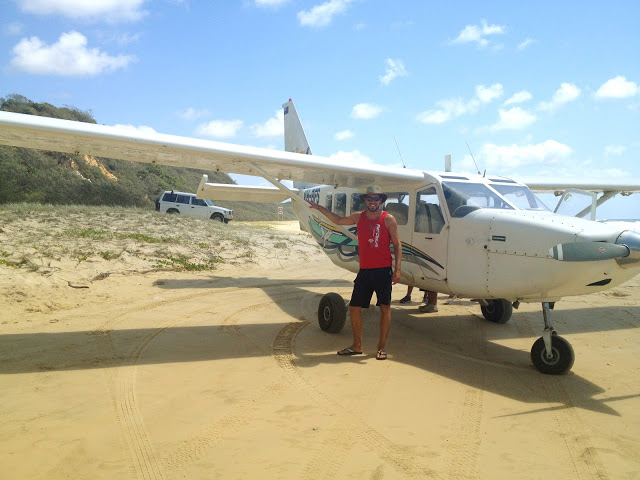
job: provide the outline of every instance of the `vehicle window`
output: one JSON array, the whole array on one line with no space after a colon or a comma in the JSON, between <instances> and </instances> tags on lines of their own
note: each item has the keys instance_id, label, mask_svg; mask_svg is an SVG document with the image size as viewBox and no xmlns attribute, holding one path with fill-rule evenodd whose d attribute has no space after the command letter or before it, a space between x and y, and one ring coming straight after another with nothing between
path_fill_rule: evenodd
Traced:
<instances>
[{"instance_id":1,"label":"vehicle window","mask_svg":"<svg viewBox=\"0 0 640 480\"><path fill-rule=\"evenodd\" d=\"M340 216L346 216L346 194L342 193L344 194L336 194L335 197L336 197L335 208L334 213L335 213Z\"/></svg>"},{"instance_id":2,"label":"vehicle window","mask_svg":"<svg viewBox=\"0 0 640 480\"><path fill-rule=\"evenodd\" d=\"M167 192L169 193L165 193L162 199L164 201L174 203L176 202L177 195L175 193L171 193Z\"/></svg>"},{"instance_id":3,"label":"vehicle window","mask_svg":"<svg viewBox=\"0 0 640 480\"><path fill-rule=\"evenodd\" d=\"M360 194L356 193L353 193L352 196L351 209L350 213L352 213L364 210L366 207L364 203L360 198Z\"/></svg>"},{"instance_id":4,"label":"vehicle window","mask_svg":"<svg viewBox=\"0 0 640 480\"><path fill-rule=\"evenodd\" d=\"M474 210L481 208L507 209L512 210L515 209L507 203L504 199L483 184L477 183L449 182L443 182L443 190L448 209L452 217L462 217Z\"/></svg>"},{"instance_id":5,"label":"vehicle window","mask_svg":"<svg viewBox=\"0 0 640 480\"><path fill-rule=\"evenodd\" d=\"M515 185L495 184L491 184L491 186L513 205L520 209L528 210L547 211L551 210L527 187Z\"/></svg>"},{"instance_id":6,"label":"vehicle window","mask_svg":"<svg viewBox=\"0 0 640 480\"><path fill-rule=\"evenodd\" d=\"M394 216L399 226L408 224L409 202L409 196L408 192L392 192L387 194L388 197L383 207L384 210Z\"/></svg>"},{"instance_id":7,"label":"vehicle window","mask_svg":"<svg viewBox=\"0 0 640 480\"><path fill-rule=\"evenodd\" d=\"M332 209L332 196L331 194L327 194L326 199L325 206L330 212Z\"/></svg>"},{"instance_id":8,"label":"vehicle window","mask_svg":"<svg viewBox=\"0 0 640 480\"><path fill-rule=\"evenodd\" d=\"M202 200L206 203L206 205L213 207L214 205L212 201L213 200L207 199Z\"/></svg>"},{"instance_id":9,"label":"vehicle window","mask_svg":"<svg viewBox=\"0 0 640 480\"><path fill-rule=\"evenodd\" d=\"M184 195L178 194L177 197L176 202L178 203L189 204L191 196L189 195Z\"/></svg>"},{"instance_id":10,"label":"vehicle window","mask_svg":"<svg viewBox=\"0 0 640 480\"><path fill-rule=\"evenodd\" d=\"M206 207L207 205L208 204L204 200L193 197L192 198L192 205Z\"/></svg>"},{"instance_id":11,"label":"vehicle window","mask_svg":"<svg viewBox=\"0 0 640 480\"><path fill-rule=\"evenodd\" d=\"M436 234L440 233L445 224L438 196L435 187L429 187L418 192L416 199L415 232L432 233Z\"/></svg>"}]
</instances>

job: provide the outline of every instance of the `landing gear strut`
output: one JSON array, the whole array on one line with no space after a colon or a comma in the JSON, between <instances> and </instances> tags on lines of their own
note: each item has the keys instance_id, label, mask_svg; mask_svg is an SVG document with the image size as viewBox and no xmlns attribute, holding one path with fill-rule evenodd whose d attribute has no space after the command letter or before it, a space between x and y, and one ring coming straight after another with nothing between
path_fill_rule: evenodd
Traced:
<instances>
[{"instance_id":1,"label":"landing gear strut","mask_svg":"<svg viewBox=\"0 0 640 480\"><path fill-rule=\"evenodd\" d=\"M565 339L557 335L551 320L551 310L549 302L542 302L543 317L545 326L542 336L534 343L531 349L531 359L533 364L541 373L559 375L568 373L572 367L575 359L575 355L571 344Z\"/></svg>"}]
</instances>

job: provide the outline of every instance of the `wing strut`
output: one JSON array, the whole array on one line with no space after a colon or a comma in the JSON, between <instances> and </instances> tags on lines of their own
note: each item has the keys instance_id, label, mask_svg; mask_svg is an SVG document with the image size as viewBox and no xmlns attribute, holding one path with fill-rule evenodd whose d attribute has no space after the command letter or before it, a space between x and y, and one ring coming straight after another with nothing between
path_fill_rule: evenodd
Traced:
<instances>
[{"instance_id":1,"label":"wing strut","mask_svg":"<svg viewBox=\"0 0 640 480\"><path fill-rule=\"evenodd\" d=\"M287 187L260 167L254 163L251 163L252 167L264 178L269 182L289 196L292 200L297 202L305 208L309 208L310 204ZM340 225L335 225L346 236L357 242L358 240L356 235L355 235L344 226ZM334 224L328 218L319 211L316 212L329 223Z\"/></svg>"}]
</instances>

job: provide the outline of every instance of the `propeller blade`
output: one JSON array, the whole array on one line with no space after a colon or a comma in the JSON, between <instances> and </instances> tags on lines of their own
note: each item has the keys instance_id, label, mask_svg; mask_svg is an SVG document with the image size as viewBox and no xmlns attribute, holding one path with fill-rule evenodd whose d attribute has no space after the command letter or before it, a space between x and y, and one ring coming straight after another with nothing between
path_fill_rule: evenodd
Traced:
<instances>
[{"instance_id":1,"label":"propeller blade","mask_svg":"<svg viewBox=\"0 0 640 480\"><path fill-rule=\"evenodd\" d=\"M549 250L550 255L556 260L577 262L582 261L591 261L606 260L625 257L630 254L630 249L625 245L620 245L604 242L577 242L573 243L568 243L558 244Z\"/></svg>"}]
</instances>

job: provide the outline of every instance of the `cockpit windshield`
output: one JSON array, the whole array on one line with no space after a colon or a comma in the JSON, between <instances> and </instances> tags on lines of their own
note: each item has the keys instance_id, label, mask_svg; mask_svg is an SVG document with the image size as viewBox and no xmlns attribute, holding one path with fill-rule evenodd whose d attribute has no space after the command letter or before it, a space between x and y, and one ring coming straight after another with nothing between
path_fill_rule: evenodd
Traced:
<instances>
[{"instance_id":1,"label":"cockpit windshield","mask_svg":"<svg viewBox=\"0 0 640 480\"><path fill-rule=\"evenodd\" d=\"M513 210L514 208L510 205L501 197L491 190L485 184L479 183L451 182L442 182L443 190L449 211L452 217L463 217L469 213L480 208L505 209Z\"/></svg>"},{"instance_id":2,"label":"cockpit windshield","mask_svg":"<svg viewBox=\"0 0 640 480\"><path fill-rule=\"evenodd\" d=\"M551 210L527 187L519 185L491 184L491 186L513 205L522 210L549 211Z\"/></svg>"}]
</instances>

